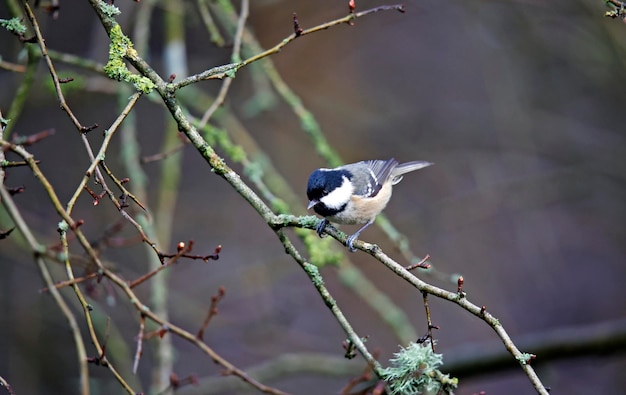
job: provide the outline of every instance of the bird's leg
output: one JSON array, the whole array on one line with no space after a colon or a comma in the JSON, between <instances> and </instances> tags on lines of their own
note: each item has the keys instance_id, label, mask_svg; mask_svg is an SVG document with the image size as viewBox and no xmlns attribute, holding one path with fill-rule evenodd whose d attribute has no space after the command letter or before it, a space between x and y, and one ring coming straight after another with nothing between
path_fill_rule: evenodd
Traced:
<instances>
[{"instance_id":1,"label":"bird's leg","mask_svg":"<svg viewBox=\"0 0 626 395\"><path fill-rule=\"evenodd\" d=\"M326 227L329 222L326 218L323 218L318 224L316 230L319 237L321 238L324 236L323 234Z\"/></svg>"},{"instance_id":2,"label":"bird's leg","mask_svg":"<svg viewBox=\"0 0 626 395\"><path fill-rule=\"evenodd\" d=\"M374 222L373 218L372 220L370 220L356 232L352 235L347 238L346 242L346 246L349 248L350 252L356 252L357 250L353 245L354 241L357 239L361 232Z\"/></svg>"}]
</instances>

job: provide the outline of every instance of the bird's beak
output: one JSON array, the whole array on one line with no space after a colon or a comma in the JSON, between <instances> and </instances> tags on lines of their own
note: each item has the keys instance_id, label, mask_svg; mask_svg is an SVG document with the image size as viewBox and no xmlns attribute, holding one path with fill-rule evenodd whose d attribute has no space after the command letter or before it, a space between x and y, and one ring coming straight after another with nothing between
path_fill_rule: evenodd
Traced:
<instances>
[{"instance_id":1,"label":"bird's beak","mask_svg":"<svg viewBox=\"0 0 626 395\"><path fill-rule=\"evenodd\" d=\"M308 206L307 205L307 210L311 209L314 206L318 203L319 203L319 200L310 200Z\"/></svg>"}]
</instances>

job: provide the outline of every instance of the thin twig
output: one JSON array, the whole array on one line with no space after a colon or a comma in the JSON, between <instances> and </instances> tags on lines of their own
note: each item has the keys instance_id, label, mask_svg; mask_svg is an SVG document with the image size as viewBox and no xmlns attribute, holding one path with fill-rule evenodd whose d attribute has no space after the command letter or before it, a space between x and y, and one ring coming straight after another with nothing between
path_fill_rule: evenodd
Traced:
<instances>
[{"instance_id":1,"label":"thin twig","mask_svg":"<svg viewBox=\"0 0 626 395\"><path fill-rule=\"evenodd\" d=\"M73 113L66 101L62 91L60 82L54 66L48 54L44 39L40 30L39 25L33 12L28 2L23 2L26 15L34 30L37 38L37 42L40 48L43 57L51 74L56 94L60 102L62 108L70 118L77 130L83 132L87 129L80 122Z\"/></svg>"},{"instance_id":2,"label":"thin twig","mask_svg":"<svg viewBox=\"0 0 626 395\"><path fill-rule=\"evenodd\" d=\"M15 395L15 394L10 384L1 376L0 377L0 386L5 387L9 395Z\"/></svg>"},{"instance_id":3,"label":"thin twig","mask_svg":"<svg viewBox=\"0 0 626 395\"><path fill-rule=\"evenodd\" d=\"M211 38L211 42L220 47L224 46L224 40L211 15L209 8L207 7L206 0L197 0L198 9L204 24L208 31Z\"/></svg>"},{"instance_id":4,"label":"thin twig","mask_svg":"<svg viewBox=\"0 0 626 395\"><path fill-rule=\"evenodd\" d=\"M32 87L36 79L36 75L38 63L40 57L35 46L29 45L25 48L28 55L26 69L22 77L22 81L16 91L8 111L7 118L11 120L4 129L2 134L0 137L7 139L17 122L23 110L29 96ZM9 6L14 5L18 0L7 2Z\"/></svg>"},{"instance_id":5,"label":"thin twig","mask_svg":"<svg viewBox=\"0 0 626 395\"><path fill-rule=\"evenodd\" d=\"M140 207L145 210L144 205L122 185L121 181L114 177L107 167L102 165L107 149L114 134L118 129L124 119L126 118L141 96L141 92L137 91L131 96L126 106L107 131L100 148L95 156L87 141L85 144L88 154L92 161L85 174L67 205L68 214L71 214L74 206L80 194L93 173L100 174L99 166L102 166L114 182L126 195L131 197ZM158 255L157 245L146 234L143 230L141 225L124 209L113 192L107 186L101 174L97 179L107 193L110 199L114 204L122 216L130 222L137 230L140 234L143 241L153 249ZM83 139L86 141L86 135L82 134Z\"/></svg>"},{"instance_id":6,"label":"thin twig","mask_svg":"<svg viewBox=\"0 0 626 395\"><path fill-rule=\"evenodd\" d=\"M348 14L347 16L303 30L297 36L295 32L273 47L249 58L243 61L215 67L198 74L188 77L176 83L171 84L167 87L170 91L174 91L191 84L200 81L214 79L222 79L237 71L241 68L261 59L279 52L287 45L297 38L339 25L349 23L356 19L376 12L383 11L394 10L404 12L404 5L384 5L370 9L355 13Z\"/></svg>"},{"instance_id":7,"label":"thin twig","mask_svg":"<svg viewBox=\"0 0 626 395\"><path fill-rule=\"evenodd\" d=\"M57 282L54 284L54 288L58 289L75 284L78 284L93 278L98 277L98 273L91 273L81 277L80 277L68 280ZM45 287L39 290L41 293L50 291L49 287Z\"/></svg>"},{"instance_id":8,"label":"thin twig","mask_svg":"<svg viewBox=\"0 0 626 395\"><path fill-rule=\"evenodd\" d=\"M87 139L86 133L92 127L86 127L81 124L68 106L61 89L61 84L53 64L47 52L46 46L37 21L33 12L29 5L25 1L24 8L34 30L41 50L42 55L46 61L50 73L52 77L56 92L62 108L64 109L80 133L84 144L92 162L84 177L74 195L68 203L68 213L71 213L76 200L90 176L95 171L97 181L103 186L110 198L124 217L130 221L137 229L146 243L154 248L156 253L156 244L149 240L139 225L121 206L112 192L107 186L98 166L104 159L106 150L111 139L115 131L131 110L141 95L141 92L135 92L131 97L126 107L105 134L105 138L102 144L97 156L94 155ZM120 187L120 183L116 182ZM125 188L120 188L125 191Z\"/></svg>"},{"instance_id":9,"label":"thin twig","mask_svg":"<svg viewBox=\"0 0 626 395\"><path fill-rule=\"evenodd\" d=\"M187 145L189 144L189 140L182 134L180 134L184 139L181 144L166 151L151 155L142 157L140 162L144 164L156 161L160 161L165 159L183 149Z\"/></svg>"},{"instance_id":10,"label":"thin twig","mask_svg":"<svg viewBox=\"0 0 626 395\"><path fill-rule=\"evenodd\" d=\"M165 321L155 314L146 306L141 303L138 297L124 280L116 274L106 269L104 275L113 281L126 295L128 299L138 311L142 311L148 319L166 328L168 332L175 334L182 339L188 341L194 345L208 356L215 362L226 369L226 374L234 375L256 388L262 392L277 395L286 395L287 393L265 385L252 378L244 371L236 367L218 354L204 342L191 333L181 328L170 322Z\"/></svg>"},{"instance_id":11,"label":"thin twig","mask_svg":"<svg viewBox=\"0 0 626 395\"><path fill-rule=\"evenodd\" d=\"M381 11L395 10L400 12L404 12L404 5L400 4L396 5L383 5L359 12L355 13L351 13L343 17L303 30L298 33L294 32L289 36L273 47L261 53L244 60L242 67L260 59L279 52L287 45L297 38L339 25L349 23L358 18Z\"/></svg>"},{"instance_id":12,"label":"thin twig","mask_svg":"<svg viewBox=\"0 0 626 395\"><path fill-rule=\"evenodd\" d=\"M74 314L63 298L60 293L54 286L54 282L41 253L45 252L45 248L37 241L13 200L6 190L4 185L0 185L0 196L3 204L6 210L20 232L26 240L30 248L35 254L35 259L39 271L55 302L68 322L76 348L78 360L80 383L80 393L83 395L89 395L90 391L89 386L89 373L87 363L87 356L84 342L79 325Z\"/></svg>"},{"instance_id":13,"label":"thin twig","mask_svg":"<svg viewBox=\"0 0 626 395\"><path fill-rule=\"evenodd\" d=\"M432 334L432 329L439 329L438 327L432 324L431 314L428 302L428 293L422 290L423 302L424 306L427 320L427 334L426 336L430 341L431 348L434 354L435 350L435 343L434 338Z\"/></svg>"},{"instance_id":14,"label":"thin twig","mask_svg":"<svg viewBox=\"0 0 626 395\"><path fill-rule=\"evenodd\" d=\"M137 374L138 367L140 359L142 355L142 347L144 334L145 324L145 316L141 313L140 320L139 331L137 337L137 345L133 365L133 374Z\"/></svg>"},{"instance_id":15,"label":"thin twig","mask_svg":"<svg viewBox=\"0 0 626 395\"><path fill-rule=\"evenodd\" d=\"M19 73L23 73L26 72L26 66L20 64L16 64L9 62L0 59L0 69L4 69L5 70Z\"/></svg>"},{"instance_id":16,"label":"thin twig","mask_svg":"<svg viewBox=\"0 0 626 395\"><path fill-rule=\"evenodd\" d=\"M36 133L30 135L24 136L20 136L14 135L11 141L13 144L17 144L25 146L29 146L41 141L44 139L53 135L56 133L55 129L51 128L50 129L46 129Z\"/></svg>"},{"instance_id":17,"label":"thin twig","mask_svg":"<svg viewBox=\"0 0 626 395\"><path fill-rule=\"evenodd\" d=\"M234 38L233 49L231 56L232 61L236 63L241 59L240 54L243 34L245 30L246 23L249 12L249 0L242 0L241 5L241 9L236 31ZM201 118L199 128L203 128L211 117L220 106L223 105L233 79L232 77L226 77L223 82L219 92L214 101Z\"/></svg>"},{"instance_id":18,"label":"thin twig","mask_svg":"<svg viewBox=\"0 0 626 395\"><path fill-rule=\"evenodd\" d=\"M218 290L217 294L211 297L211 304L209 310L201 328L200 329L197 334L198 339L203 340L204 332L208 326L211 320L214 316L218 314L218 310L217 307L218 303L222 300L225 295L225 289L222 285Z\"/></svg>"},{"instance_id":19,"label":"thin twig","mask_svg":"<svg viewBox=\"0 0 626 395\"><path fill-rule=\"evenodd\" d=\"M428 253L425 257L418 262L414 264L407 266L406 265L406 270L410 271L419 268L429 269L431 265L426 262L430 259L430 256Z\"/></svg>"},{"instance_id":20,"label":"thin twig","mask_svg":"<svg viewBox=\"0 0 626 395\"><path fill-rule=\"evenodd\" d=\"M116 185L122 192L126 196L130 198L140 207L145 211L147 210L143 203L140 202L133 193L132 193L123 185L130 180L127 179L119 180L108 167L104 161L100 161L100 165L104 170L107 175ZM134 225L140 227L140 225L135 222ZM131 221L132 222L135 220Z\"/></svg>"},{"instance_id":21,"label":"thin twig","mask_svg":"<svg viewBox=\"0 0 626 395\"><path fill-rule=\"evenodd\" d=\"M71 285L83 309L88 331L90 335L92 343L96 349L98 364L105 366L111 371L116 378L118 382L126 392L132 395L137 393L126 381L112 364L107 359L105 354L106 348L106 340L108 339L109 323L108 317L107 322L104 343L100 343L94 327L91 315L93 308L88 302L75 281ZM65 265L67 275L70 280L75 280L71 263L69 257L69 246L67 242L67 232L64 230L60 230L61 240L63 248L63 252L66 257Z\"/></svg>"},{"instance_id":22,"label":"thin twig","mask_svg":"<svg viewBox=\"0 0 626 395\"><path fill-rule=\"evenodd\" d=\"M141 276L133 281L129 282L129 288L133 288L142 283L153 277L161 271L177 262L180 257L188 250L182 248L179 252L168 261L157 267L153 270ZM160 255L159 259L162 261L163 258Z\"/></svg>"},{"instance_id":23,"label":"thin twig","mask_svg":"<svg viewBox=\"0 0 626 395\"><path fill-rule=\"evenodd\" d=\"M20 167L24 166L28 166L28 164L26 162L22 161L10 161L12 162L8 162L2 163L0 167L3 168ZM39 159L36 163L40 163Z\"/></svg>"},{"instance_id":24,"label":"thin twig","mask_svg":"<svg viewBox=\"0 0 626 395\"><path fill-rule=\"evenodd\" d=\"M130 112L138 100L141 96L141 92L135 92L130 98L125 108L112 124L107 130L100 148L97 154L95 156L87 141L86 148L91 161L90 165L85 172L85 175L77 187L73 195L68 202L67 207L67 211L71 213L76 202L84 187L87 183L93 173L99 171L98 167L101 161L103 161L106 155L106 151L115 133L118 129L122 122ZM97 179L105 187L102 176Z\"/></svg>"}]
</instances>

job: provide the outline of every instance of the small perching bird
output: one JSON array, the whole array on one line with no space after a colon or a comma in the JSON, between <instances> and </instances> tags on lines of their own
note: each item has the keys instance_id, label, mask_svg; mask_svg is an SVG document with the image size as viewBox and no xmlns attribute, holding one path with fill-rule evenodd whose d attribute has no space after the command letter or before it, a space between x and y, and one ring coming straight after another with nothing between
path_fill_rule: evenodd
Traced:
<instances>
[{"instance_id":1,"label":"small perching bird","mask_svg":"<svg viewBox=\"0 0 626 395\"><path fill-rule=\"evenodd\" d=\"M392 194L392 186L400 182L403 174L429 166L434 163L423 161L413 161L400 164L392 158L387 160L368 160L346 165L331 169L321 168L313 171L309 178L307 188L307 195L309 200L308 209L313 208L316 213L324 217L317 228L317 233L321 238L328 221L341 224L364 224L357 232L348 237L346 244L352 253L357 250L352 245L363 230L373 223L376 217L386 206Z\"/></svg>"}]
</instances>

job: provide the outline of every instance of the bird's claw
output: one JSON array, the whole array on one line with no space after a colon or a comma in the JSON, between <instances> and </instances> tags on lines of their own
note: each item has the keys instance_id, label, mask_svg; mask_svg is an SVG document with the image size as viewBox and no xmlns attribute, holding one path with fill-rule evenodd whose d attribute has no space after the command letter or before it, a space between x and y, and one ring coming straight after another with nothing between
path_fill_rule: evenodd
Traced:
<instances>
[{"instance_id":1,"label":"bird's claw","mask_svg":"<svg viewBox=\"0 0 626 395\"><path fill-rule=\"evenodd\" d=\"M324 233L326 227L329 223L328 219L323 218L318 224L316 228L316 231L319 237L322 238L326 235ZM359 235L359 233L355 233L347 238L346 242L346 246L347 246L350 252L356 252L357 250L353 245L353 244L357 239Z\"/></svg>"},{"instance_id":2,"label":"bird's claw","mask_svg":"<svg viewBox=\"0 0 626 395\"><path fill-rule=\"evenodd\" d=\"M324 237L324 231L328 223L328 220L324 218L318 224L316 230L317 233L320 238Z\"/></svg>"},{"instance_id":3,"label":"bird's claw","mask_svg":"<svg viewBox=\"0 0 626 395\"><path fill-rule=\"evenodd\" d=\"M356 234L349 236L346 241L346 245L348 248L350 252L356 252L357 250L353 245L354 241L357 239L358 235Z\"/></svg>"}]
</instances>

